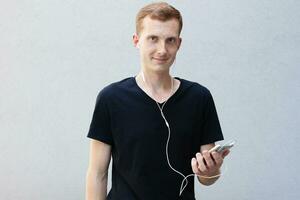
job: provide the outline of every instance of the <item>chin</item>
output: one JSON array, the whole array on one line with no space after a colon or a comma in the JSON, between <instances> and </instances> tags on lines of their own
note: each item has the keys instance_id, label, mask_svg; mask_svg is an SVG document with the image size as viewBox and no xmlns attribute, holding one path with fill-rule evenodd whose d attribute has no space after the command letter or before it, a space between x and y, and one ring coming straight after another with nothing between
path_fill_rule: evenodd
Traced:
<instances>
[{"instance_id":1,"label":"chin","mask_svg":"<svg viewBox=\"0 0 300 200\"><path fill-rule=\"evenodd\" d=\"M150 70L154 72L164 72L169 71L170 68L172 64L170 62L160 63L153 62L149 62L144 66L149 70Z\"/></svg>"},{"instance_id":2,"label":"chin","mask_svg":"<svg viewBox=\"0 0 300 200\"><path fill-rule=\"evenodd\" d=\"M171 66L166 64L164 65L155 65L153 66L153 70L157 72L162 72L169 71L170 67Z\"/></svg>"}]
</instances>

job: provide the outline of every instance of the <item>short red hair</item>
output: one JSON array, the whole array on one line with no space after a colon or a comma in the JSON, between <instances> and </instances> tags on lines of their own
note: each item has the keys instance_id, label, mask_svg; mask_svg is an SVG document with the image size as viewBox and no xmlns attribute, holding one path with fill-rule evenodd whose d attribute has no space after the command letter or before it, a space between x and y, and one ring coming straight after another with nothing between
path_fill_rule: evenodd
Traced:
<instances>
[{"instance_id":1,"label":"short red hair","mask_svg":"<svg viewBox=\"0 0 300 200\"><path fill-rule=\"evenodd\" d=\"M143 27L142 26L143 19L148 16L152 19L156 19L162 21L166 21L171 19L175 19L178 20L179 24L179 35L180 35L182 28L183 24L182 19L182 17L179 11L172 6L165 2L156 2L158 3L153 3L149 4L142 8L141 8L136 17L136 32L138 36Z\"/></svg>"}]
</instances>

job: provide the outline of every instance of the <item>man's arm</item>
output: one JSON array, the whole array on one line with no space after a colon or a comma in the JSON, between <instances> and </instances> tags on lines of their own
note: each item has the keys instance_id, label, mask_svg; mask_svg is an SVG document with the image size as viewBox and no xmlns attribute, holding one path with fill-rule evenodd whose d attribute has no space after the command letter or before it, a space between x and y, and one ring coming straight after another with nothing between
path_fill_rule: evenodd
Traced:
<instances>
[{"instance_id":1,"label":"man's arm","mask_svg":"<svg viewBox=\"0 0 300 200\"><path fill-rule=\"evenodd\" d=\"M203 145L199 148L201 153L197 153L195 158L193 158L191 162L192 168L194 173L198 175L197 177L200 183L207 186L212 184L216 182L218 179L221 172L220 169L222 165L223 161L224 158L229 154L229 150L225 150L224 152L220 153L215 152L209 153L208 151L216 145L212 143L210 144Z\"/></svg>"},{"instance_id":2,"label":"man's arm","mask_svg":"<svg viewBox=\"0 0 300 200\"><path fill-rule=\"evenodd\" d=\"M111 157L111 146L105 143L92 139L91 139L90 143L90 147L89 164L86 177L86 200L105 200L106 198L107 191L107 187L108 169Z\"/></svg>"}]
</instances>

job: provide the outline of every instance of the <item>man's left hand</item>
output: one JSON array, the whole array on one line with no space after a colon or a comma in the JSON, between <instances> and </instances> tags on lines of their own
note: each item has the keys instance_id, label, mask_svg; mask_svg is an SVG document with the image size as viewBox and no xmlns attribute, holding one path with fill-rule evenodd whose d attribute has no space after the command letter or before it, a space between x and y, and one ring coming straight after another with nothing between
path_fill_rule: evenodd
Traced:
<instances>
[{"instance_id":1,"label":"man's left hand","mask_svg":"<svg viewBox=\"0 0 300 200\"><path fill-rule=\"evenodd\" d=\"M217 175L220 173L220 169L223 163L224 158L230 153L230 150L223 150L225 151L219 153L215 151L211 152L207 151L209 150L204 150L202 153L198 152L195 157L192 158L191 163L192 169L195 174L199 176L203 176L208 177Z\"/></svg>"}]
</instances>

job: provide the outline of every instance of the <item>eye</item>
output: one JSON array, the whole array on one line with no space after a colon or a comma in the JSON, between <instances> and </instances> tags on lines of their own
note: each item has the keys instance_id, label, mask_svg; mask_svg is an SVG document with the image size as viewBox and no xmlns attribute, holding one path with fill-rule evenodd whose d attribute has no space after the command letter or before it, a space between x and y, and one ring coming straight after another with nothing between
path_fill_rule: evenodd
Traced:
<instances>
[{"instance_id":1,"label":"eye","mask_svg":"<svg viewBox=\"0 0 300 200\"><path fill-rule=\"evenodd\" d=\"M157 39L157 37L155 36L150 36L150 41L156 41Z\"/></svg>"},{"instance_id":2,"label":"eye","mask_svg":"<svg viewBox=\"0 0 300 200\"><path fill-rule=\"evenodd\" d=\"M168 38L167 41L169 43L175 43L176 41L176 39L174 38Z\"/></svg>"}]
</instances>

